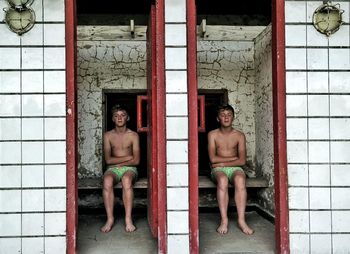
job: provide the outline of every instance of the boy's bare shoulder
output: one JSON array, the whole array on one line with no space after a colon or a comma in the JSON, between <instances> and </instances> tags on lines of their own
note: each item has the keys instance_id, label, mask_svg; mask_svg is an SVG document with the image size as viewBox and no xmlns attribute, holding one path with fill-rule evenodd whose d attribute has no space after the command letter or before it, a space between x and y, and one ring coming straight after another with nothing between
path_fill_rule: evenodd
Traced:
<instances>
[{"instance_id":1,"label":"boy's bare shoulder","mask_svg":"<svg viewBox=\"0 0 350 254\"><path fill-rule=\"evenodd\" d=\"M135 138L139 136L138 133L129 129L127 129L127 134L131 136L133 138Z\"/></svg>"},{"instance_id":2,"label":"boy's bare shoulder","mask_svg":"<svg viewBox=\"0 0 350 254\"><path fill-rule=\"evenodd\" d=\"M208 132L208 136L216 136L218 134L219 130L220 129L216 129L212 130Z\"/></svg>"},{"instance_id":3,"label":"boy's bare shoulder","mask_svg":"<svg viewBox=\"0 0 350 254\"><path fill-rule=\"evenodd\" d=\"M232 132L235 136L236 135L240 137L245 137L245 135L242 131L235 129L234 128Z\"/></svg>"}]
</instances>

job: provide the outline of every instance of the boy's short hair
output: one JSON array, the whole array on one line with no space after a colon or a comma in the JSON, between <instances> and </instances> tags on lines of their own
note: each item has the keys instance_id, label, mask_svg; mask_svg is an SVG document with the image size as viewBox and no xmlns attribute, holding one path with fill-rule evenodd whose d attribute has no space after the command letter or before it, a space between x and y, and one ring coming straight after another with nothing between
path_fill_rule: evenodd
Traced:
<instances>
[{"instance_id":1,"label":"boy's short hair","mask_svg":"<svg viewBox=\"0 0 350 254\"><path fill-rule=\"evenodd\" d=\"M128 112L128 111L125 106L119 104L115 104L111 109L111 114L113 115L115 112L120 111L124 111L128 114L126 115L129 115Z\"/></svg>"},{"instance_id":2,"label":"boy's short hair","mask_svg":"<svg viewBox=\"0 0 350 254\"><path fill-rule=\"evenodd\" d=\"M222 104L218 106L217 109L217 117L220 113L220 112L225 110L230 111L233 113L233 117L235 114L234 109L231 105L227 104Z\"/></svg>"}]
</instances>

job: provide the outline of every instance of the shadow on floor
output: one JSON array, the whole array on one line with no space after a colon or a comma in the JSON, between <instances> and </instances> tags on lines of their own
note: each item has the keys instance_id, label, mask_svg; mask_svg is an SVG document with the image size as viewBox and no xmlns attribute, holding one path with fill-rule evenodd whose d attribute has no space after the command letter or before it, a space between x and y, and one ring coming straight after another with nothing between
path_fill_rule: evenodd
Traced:
<instances>
[{"instance_id":1,"label":"shadow on floor","mask_svg":"<svg viewBox=\"0 0 350 254\"><path fill-rule=\"evenodd\" d=\"M137 230L133 233L127 233L124 229L124 222L121 217L117 217L117 221L110 233L105 234L100 232L100 227L104 224L106 216L102 215L79 215L78 240L78 250L79 254L116 254L157 254L157 241L151 235L145 214L134 214L134 220ZM261 253L267 254L274 253L274 225L259 215L255 212L246 212L248 224L256 231L252 236L245 236L237 227L237 219L235 213L230 217L228 234L222 236L215 232L220 218L218 213L200 213L200 254ZM180 254L182 250L175 250Z\"/></svg>"}]
</instances>

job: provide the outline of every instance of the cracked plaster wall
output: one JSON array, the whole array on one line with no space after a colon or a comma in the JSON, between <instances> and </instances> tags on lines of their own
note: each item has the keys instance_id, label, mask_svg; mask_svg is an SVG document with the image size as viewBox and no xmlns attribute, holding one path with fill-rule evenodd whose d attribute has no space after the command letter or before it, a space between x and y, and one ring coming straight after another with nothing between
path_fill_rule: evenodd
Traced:
<instances>
[{"instance_id":1,"label":"cracked plaster wall","mask_svg":"<svg viewBox=\"0 0 350 254\"><path fill-rule=\"evenodd\" d=\"M116 41L106 40L79 40L78 36L77 49L77 55L78 77L77 81L78 95L78 174L79 178L88 177L102 176L102 160L103 118L102 89L146 89L146 42L125 40Z\"/></svg>"},{"instance_id":2,"label":"cracked plaster wall","mask_svg":"<svg viewBox=\"0 0 350 254\"><path fill-rule=\"evenodd\" d=\"M198 89L228 89L229 103L234 107L236 115L234 122L234 127L244 132L246 136L247 144L247 160L254 162L255 152L255 81L254 58L254 41L215 41L203 40L198 42L197 52L198 66ZM207 121L215 121L215 119L207 119Z\"/></svg>"},{"instance_id":3,"label":"cracked plaster wall","mask_svg":"<svg viewBox=\"0 0 350 254\"><path fill-rule=\"evenodd\" d=\"M255 99L255 108L256 116L255 120L256 128L256 154L255 158L256 172L257 176L262 176L269 180L269 186L271 187L261 190L258 194L259 198L258 203L261 207L269 212L269 213L274 214L274 169L273 136L273 119L272 96L272 68L271 45L271 24L255 39L255 53L254 58L256 74Z\"/></svg>"}]
</instances>

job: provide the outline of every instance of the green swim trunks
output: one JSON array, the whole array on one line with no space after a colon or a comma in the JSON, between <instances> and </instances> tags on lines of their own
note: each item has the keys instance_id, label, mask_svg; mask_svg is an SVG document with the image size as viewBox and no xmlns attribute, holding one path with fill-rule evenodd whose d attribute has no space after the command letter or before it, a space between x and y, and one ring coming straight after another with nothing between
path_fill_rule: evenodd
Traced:
<instances>
[{"instance_id":1,"label":"green swim trunks","mask_svg":"<svg viewBox=\"0 0 350 254\"><path fill-rule=\"evenodd\" d=\"M215 174L217 172L223 172L228 178L230 183L232 184L232 177L235 172L238 171L244 172L242 168L240 167L216 167L218 168L213 168L211 172L211 177L212 181L216 183L216 179Z\"/></svg>"},{"instance_id":2,"label":"green swim trunks","mask_svg":"<svg viewBox=\"0 0 350 254\"><path fill-rule=\"evenodd\" d=\"M110 172L114 173L116 177L116 181L119 182L120 182L124 174L128 171L130 171L134 173L135 176L134 179L135 182L138 175L137 168L132 166L124 166L120 167L112 165L107 167L107 171L104 173Z\"/></svg>"}]
</instances>

